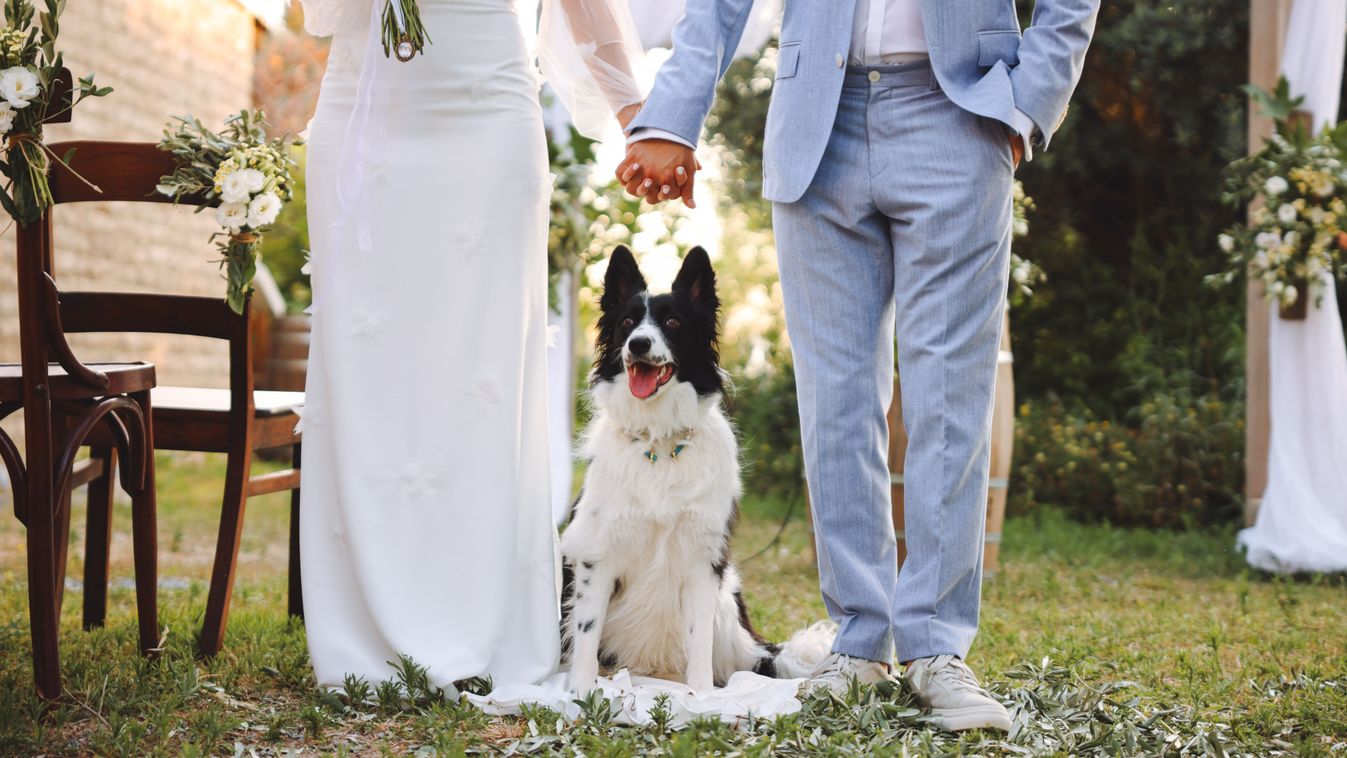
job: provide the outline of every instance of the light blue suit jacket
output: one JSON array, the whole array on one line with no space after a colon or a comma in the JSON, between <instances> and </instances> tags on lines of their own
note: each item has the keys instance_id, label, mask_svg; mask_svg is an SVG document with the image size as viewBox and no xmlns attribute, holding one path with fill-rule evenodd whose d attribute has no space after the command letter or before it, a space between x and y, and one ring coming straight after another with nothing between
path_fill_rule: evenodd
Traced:
<instances>
[{"instance_id":1,"label":"light blue suit jacket","mask_svg":"<svg viewBox=\"0 0 1347 758\"><path fill-rule=\"evenodd\" d=\"M1012 125L1016 108L1029 116L1037 127L1035 146L1045 147L1065 115L1068 102L1079 79L1101 0L1037 0L1031 26L1021 34L1013 0L921 0L924 25L934 72L945 94L962 109ZM775 202L795 202L811 184L829 139L837 111L850 45L856 0L785 0L778 69L766 126L764 149L764 197ZM696 145L714 98L715 87L731 61L752 6L752 0L687 0L685 15L673 32L674 52L662 68L644 107L628 128L665 130Z\"/></svg>"}]
</instances>

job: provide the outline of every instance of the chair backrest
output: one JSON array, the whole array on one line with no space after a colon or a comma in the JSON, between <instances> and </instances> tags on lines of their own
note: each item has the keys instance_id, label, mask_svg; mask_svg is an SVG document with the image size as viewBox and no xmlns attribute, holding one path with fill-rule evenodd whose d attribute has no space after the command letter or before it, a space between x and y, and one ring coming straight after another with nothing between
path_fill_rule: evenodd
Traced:
<instances>
[{"instance_id":1,"label":"chair backrest","mask_svg":"<svg viewBox=\"0 0 1347 758\"><path fill-rule=\"evenodd\" d=\"M39 289L50 352L74 376L86 371L92 379L98 375L79 364L65 338L67 333L147 333L176 334L228 340L230 357L231 411L251 418L253 406L253 356L249 325L251 308L245 307L243 315L235 314L221 298L159 294L58 291L53 275L52 224L56 211L49 211L38 223L19 231L20 288ZM54 204L102 202L173 203L155 190L162 177L175 171L177 159L150 143L80 141L50 144L51 152L68 160L68 168L54 165L49 176ZM204 197L183 198L182 205L202 205Z\"/></svg>"}]
</instances>

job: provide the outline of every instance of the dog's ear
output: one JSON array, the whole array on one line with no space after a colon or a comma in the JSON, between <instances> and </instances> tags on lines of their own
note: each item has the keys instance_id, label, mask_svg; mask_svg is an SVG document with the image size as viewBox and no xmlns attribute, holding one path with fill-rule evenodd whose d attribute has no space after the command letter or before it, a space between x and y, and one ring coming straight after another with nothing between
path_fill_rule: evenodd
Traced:
<instances>
[{"instance_id":1,"label":"dog's ear","mask_svg":"<svg viewBox=\"0 0 1347 758\"><path fill-rule=\"evenodd\" d=\"M632 252L626 246L618 246L610 256L604 280L604 290L600 302L601 311L612 312L622 308L637 294L646 291L647 286Z\"/></svg>"},{"instance_id":2,"label":"dog's ear","mask_svg":"<svg viewBox=\"0 0 1347 758\"><path fill-rule=\"evenodd\" d=\"M719 301L716 292L716 281L709 257L705 250L699 246L693 248L685 257L673 285L673 292L686 295L693 304L714 312L719 308Z\"/></svg>"}]
</instances>

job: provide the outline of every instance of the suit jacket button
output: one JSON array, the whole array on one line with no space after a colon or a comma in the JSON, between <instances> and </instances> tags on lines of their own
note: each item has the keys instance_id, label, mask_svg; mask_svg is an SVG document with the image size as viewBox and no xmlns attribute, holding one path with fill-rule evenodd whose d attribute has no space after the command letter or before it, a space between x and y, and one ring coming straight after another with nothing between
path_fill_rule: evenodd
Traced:
<instances>
[{"instance_id":1,"label":"suit jacket button","mask_svg":"<svg viewBox=\"0 0 1347 758\"><path fill-rule=\"evenodd\" d=\"M837 67L843 67L845 62L844 56L840 53L838 53L835 58L835 62Z\"/></svg>"}]
</instances>

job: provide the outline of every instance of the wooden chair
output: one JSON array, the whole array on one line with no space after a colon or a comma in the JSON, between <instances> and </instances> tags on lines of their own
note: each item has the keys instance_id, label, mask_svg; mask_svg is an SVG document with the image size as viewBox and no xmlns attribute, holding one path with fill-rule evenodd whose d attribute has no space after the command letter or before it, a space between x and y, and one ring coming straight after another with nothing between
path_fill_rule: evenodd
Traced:
<instances>
[{"instance_id":1,"label":"wooden chair","mask_svg":"<svg viewBox=\"0 0 1347 758\"><path fill-rule=\"evenodd\" d=\"M21 363L0 365L0 419L23 408L26 462L11 439L0 432L0 453L13 485L15 514L27 528L29 599L35 682L41 696L52 701L62 695L58 635L72 488L96 480L110 490L114 458L111 454L76 464L76 454L94 433L103 435L108 449L121 453L121 484L132 497L133 541L140 647L145 654L154 654L158 641L156 594L156 514L151 391L155 384L155 368L149 363L81 363L68 344L60 304L63 296L55 282L52 249L52 213L16 233ZM59 170L53 176L53 192L62 200L64 187Z\"/></svg>"},{"instance_id":2,"label":"wooden chair","mask_svg":"<svg viewBox=\"0 0 1347 758\"><path fill-rule=\"evenodd\" d=\"M154 391L154 449L225 453L228 459L219 531L199 650L206 655L216 654L222 645L230 602L247 498L264 494L291 490L289 585L289 612L302 617L298 546L300 439L296 432L303 392L255 392L252 308L245 308L242 315L233 313L221 298L129 293L65 293L59 307L67 332L140 332L190 335L224 340L228 343L230 388L157 387ZM60 156L74 150L71 167L105 191L101 196L70 186L73 196L57 195L58 202L114 199L163 203L165 199L154 192L160 177L173 171L173 158L150 143L71 142L51 146ZM106 479L95 479L89 490L84 617L85 628L103 624L105 614L112 494ZM282 447L291 449L292 469L251 477L253 451ZM95 433L91 438L91 458L109 464L118 457L113 438Z\"/></svg>"}]
</instances>

